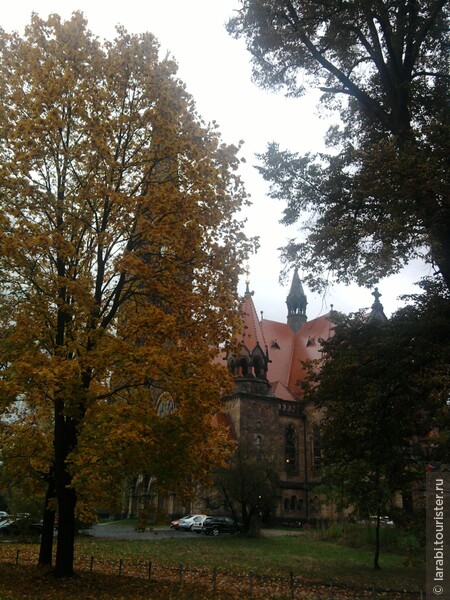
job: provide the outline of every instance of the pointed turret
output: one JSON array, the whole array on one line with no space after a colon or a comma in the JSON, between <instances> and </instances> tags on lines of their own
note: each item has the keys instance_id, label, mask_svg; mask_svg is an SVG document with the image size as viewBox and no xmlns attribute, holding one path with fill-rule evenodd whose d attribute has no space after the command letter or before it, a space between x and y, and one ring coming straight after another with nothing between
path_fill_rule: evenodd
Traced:
<instances>
[{"instance_id":1,"label":"pointed turret","mask_svg":"<svg viewBox=\"0 0 450 600\"><path fill-rule=\"evenodd\" d=\"M250 289L249 272L247 266L246 271L246 288L241 308L242 322L242 330L235 349L227 356L228 368L234 375L236 385L241 392L252 393L260 395L267 395L270 389L270 385L267 380L267 375L269 359L268 349L263 332L253 301L253 293Z\"/></svg>"},{"instance_id":2,"label":"pointed turret","mask_svg":"<svg viewBox=\"0 0 450 600\"><path fill-rule=\"evenodd\" d=\"M379 323L384 323L388 321L388 320L384 312L383 306L379 300L381 294L376 287L372 295L374 296L375 300L372 306L372 310L369 316L368 321L370 323L376 322Z\"/></svg>"},{"instance_id":3,"label":"pointed turret","mask_svg":"<svg viewBox=\"0 0 450 600\"><path fill-rule=\"evenodd\" d=\"M307 320L306 311L307 301L297 269L295 269L290 291L287 297L286 303L288 308L287 323L296 334L301 327Z\"/></svg>"}]
</instances>

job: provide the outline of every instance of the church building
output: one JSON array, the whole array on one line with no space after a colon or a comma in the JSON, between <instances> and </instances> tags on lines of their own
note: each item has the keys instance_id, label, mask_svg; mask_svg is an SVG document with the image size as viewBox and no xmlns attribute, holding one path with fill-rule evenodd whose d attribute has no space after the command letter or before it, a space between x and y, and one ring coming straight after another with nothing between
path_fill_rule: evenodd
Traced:
<instances>
[{"instance_id":1,"label":"church building","mask_svg":"<svg viewBox=\"0 0 450 600\"><path fill-rule=\"evenodd\" d=\"M287 321L282 323L258 317L248 282L242 305L243 330L238 353L227 356L227 364L234 377L235 385L233 393L222 400L222 422L227 421L233 437L248 448L254 447L256 453L270 453L279 465L278 505L274 517L277 522L293 522L335 518L332 507L321 505L316 488L321 479L321 454L319 429L314 409L303 400L300 383L305 377L304 361L320 358L320 340L328 338L332 333L333 324L329 313L308 322L306 311L307 299L296 269L287 299Z\"/></svg>"},{"instance_id":2,"label":"church building","mask_svg":"<svg viewBox=\"0 0 450 600\"><path fill-rule=\"evenodd\" d=\"M259 318L247 280L242 305L242 329L234 352L220 358L225 361L234 378L235 385L232 394L222 399L221 411L216 415L217 422L228 428L230 437L248 449L254 448L256 455L271 456L278 469L279 480L276 511L270 516L273 522L283 523L312 522L337 519L338 515L332 505L323 503L317 488L321 481L321 450L319 421L316 409L303 398L301 383L307 374L303 362L321 358L321 341L333 335L333 311L309 321L306 314L307 300L297 269L295 270L287 300L287 317L285 323ZM133 484L129 500L129 516L136 514L140 499L150 492L146 488L152 484L142 477ZM171 495L167 498L158 497L158 505L170 518L189 510L180 498ZM375 300L368 320L386 321L378 290L374 291ZM191 511L204 512L205 508L195 502L190 507Z\"/></svg>"},{"instance_id":3,"label":"church building","mask_svg":"<svg viewBox=\"0 0 450 600\"><path fill-rule=\"evenodd\" d=\"M321 340L331 337L333 328L332 311L308 322L306 311L307 301L297 270L295 270L287 300L287 321L282 323L258 317L248 282L242 308L243 327L239 354L227 356L227 364L234 377L235 385L233 394L223 399L222 411L228 422L232 436L248 448L254 446L256 454L265 453L274 457L279 466L279 479L278 502L274 519L279 522L313 522L319 520L332 520L338 516L331 505L322 503L316 487L321 483L321 451L319 421L315 408L303 399L301 384L306 374L303 362L320 358ZM380 293L375 288L375 301L367 320L383 322L387 320L379 299Z\"/></svg>"}]
</instances>

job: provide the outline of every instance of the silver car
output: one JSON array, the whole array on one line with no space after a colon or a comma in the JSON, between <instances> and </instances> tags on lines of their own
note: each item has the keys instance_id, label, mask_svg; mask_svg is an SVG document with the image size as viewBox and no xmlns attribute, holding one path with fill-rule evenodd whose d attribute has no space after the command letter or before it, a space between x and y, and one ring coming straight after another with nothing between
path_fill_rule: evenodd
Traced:
<instances>
[{"instance_id":1,"label":"silver car","mask_svg":"<svg viewBox=\"0 0 450 600\"><path fill-rule=\"evenodd\" d=\"M206 515L200 515L196 514L198 515L193 515L189 517L181 519L179 522L179 529L182 531L194 531L194 525L201 524L206 517Z\"/></svg>"}]
</instances>

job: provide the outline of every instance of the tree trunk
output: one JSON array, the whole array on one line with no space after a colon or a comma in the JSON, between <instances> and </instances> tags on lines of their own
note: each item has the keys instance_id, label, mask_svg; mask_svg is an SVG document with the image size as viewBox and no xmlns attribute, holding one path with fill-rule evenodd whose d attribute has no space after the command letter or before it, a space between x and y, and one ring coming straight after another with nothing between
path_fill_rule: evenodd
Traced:
<instances>
[{"instance_id":1,"label":"tree trunk","mask_svg":"<svg viewBox=\"0 0 450 600\"><path fill-rule=\"evenodd\" d=\"M374 565L374 569L378 570L381 568L379 563L380 545L380 520L381 522L380 515L381 517L380 512L378 509L377 513L375 533L375 544Z\"/></svg>"},{"instance_id":2,"label":"tree trunk","mask_svg":"<svg viewBox=\"0 0 450 600\"><path fill-rule=\"evenodd\" d=\"M403 491L402 494L403 508L406 514L410 516L414 514L414 509L413 496L412 492L410 490L406 491Z\"/></svg>"},{"instance_id":3,"label":"tree trunk","mask_svg":"<svg viewBox=\"0 0 450 600\"><path fill-rule=\"evenodd\" d=\"M248 513L247 507L244 502L244 504L242 504L242 519L243 529L244 533L249 533L251 524L251 514Z\"/></svg>"},{"instance_id":4,"label":"tree trunk","mask_svg":"<svg viewBox=\"0 0 450 600\"><path fill-rule=\"evenodd\" d=\"M436 226L437 231L432 231L431 235L432 243L432 254L436 264L447 287L450 291L450 231L445 223L441 223Z\"/></svg>"},{"instance_id":5,"label":"tree trunk","mask_svg":"<svg viewBox=\"0 0 450 600\"><path fill-rule=\"evenodd\" d=\"M53 545L55 519L56 510L48 508L50 501L56 497L55 492L55 484L53 475L50 475L48 482L48 486L46 494L43 516L43 527L40 545L40 549L38 563L39 566L52 566Z\"/></svg>"},{"instance_id":6,"label":"tree trunk","mask_svg":"<svg viewBox=\"0 0 450 600\"><path fill-rule=\"evenodd\" d=\"M57 578L69 577L73 576L74 547L75 531L75 516L76 494L74 489L66 488L58 493L58 506L59 514L58 533L56 557L54 573Z\"/></svg>"},{"instance_id":7,"label":"tree trunk","mask_svg":"<svg viewBox=\"0 0 450 600\"><path fill-rule=\"evenodd\" d=\"M58 398L55 403L54 445L55 455L55 486L58 505L58 532L56 558L54 574L58 577L73 577L74 540L75 536L75 519L76 491L71 487L72 479L68 466L67 460L70 453L76 446L77 440L77 434L76 421L71 417L65 415L65 404L62 398Z\"/></svg>"}]
</instances>

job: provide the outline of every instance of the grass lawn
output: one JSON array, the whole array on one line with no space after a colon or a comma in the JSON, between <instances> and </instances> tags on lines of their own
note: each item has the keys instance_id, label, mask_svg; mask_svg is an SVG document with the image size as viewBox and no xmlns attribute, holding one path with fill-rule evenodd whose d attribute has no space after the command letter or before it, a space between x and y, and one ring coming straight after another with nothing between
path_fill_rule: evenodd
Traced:
<instances>
[{"instance_id":1,"label":"grass lawn","mask_svg":"<svg viewBox=\"0 0 450 600\"><path fill-rule=\"evenodd\" d=\"M295 535L269 535L255 539L240 536L196 537L185 536L180 532L175 538L158 538L157 533L154 540L119 541L81 537L76 540L76 570L84 573L83 578L88 578L90 559L94 557L94 572L97 565L108 564L115 577L103 580L101 585L110 585L115 580L116 597L130 598L147 597L142 595L133 595L132 586L127 588L130 595L123 595L118 591L127 574L143 576L145 586L145 565L151 561L154 570L163 567L174 573L174 581L180 564L185 572L196 571L195 577L209 580L214 567L219 575L248 576L250 571L257 577L282 577L287 579L292 571L296 581L328 585L331 579L336 585L363 588L418 590L424 588L425 568L423 560L418 560L413 567L405 565L405 556L391 552L381 552L381 571L375 571L372 566L373 550L368 547L352 547L321 539L318 534L302 533ZM36 563L38 546L10 544L0 544L0 600L15 600L19 598L46 598L46 596L6 595L12 584L2 563L9 562L9 570L18 547L24 563L29 554L28 570L32 571L31 565ZM173 598L190 598L203 598L209 596L193 596L192 592L166 589L161 597L154 590L150 598ZM79 595L79 598L108 598L98 588L94 595ZM122 561L122 577L116 577L119 561ZM53 594L54 598L71 598L71 596L61 596ZM25 568L21 561L19 568Z\"/></svg>"},{"instance_id":2,"label":"grass lawn","mask_svg":"<svg viewBox=\"0 0 450 600\"><path fill-rule=\"evenodd\" d=\"M424 560L412 567L406 565L404 556L392 553L381 553L381 571L373 570L373 550L366 548L353 548L315 538L309 535L264 537L255 539L238 536L229 536L184 538L181 532L178 537L151 541L115 541L81 539L77 544L77 555L87 560L90 556L100 555L110 560L139 561L150 561L176 567L181 563L186 569L206 567L210 569L215 568L231 573L247 573L251 571L261 575L288 576L292 572L297 577L316 582L329 582L331 578L336 583L349 585L412 589L424 586L425 574Z\"/></svg>"}]
</instances>

